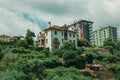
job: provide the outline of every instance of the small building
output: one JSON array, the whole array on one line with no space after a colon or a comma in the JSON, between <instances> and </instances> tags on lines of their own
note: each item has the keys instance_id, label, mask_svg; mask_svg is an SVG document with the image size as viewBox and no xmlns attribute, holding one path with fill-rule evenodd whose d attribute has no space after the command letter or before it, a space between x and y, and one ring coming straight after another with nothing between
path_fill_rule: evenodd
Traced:
<instances>
[{"instance_id":1,"label":"small building","mask_svg":"<svg viewBox=\"0 0 120 80\"><path fill-rule=\"evenodd\" d=\"M19 40L24 40L26 38L23 36L15 36L11 38L13 38Z\"/></svg>"},{"instance_id":2,"label":"small building","mask_svg":"<svg viewBox=\"0 0 120 80\"><path fill-rule=\"evenodd\" d=\"M0 40L4 42L9 42L11 38L10 36L3 34L1 35L0 36Z\"/></svg>"},{"instance_id":3,"label":"small building","mask_svg":"<svg viewBox=\"0 0 120 80\"><path fill-rule=\"evenodd\" d=\"M42 33L41 31L37 37L37 41L39 41L37 43L39 47L49 47L49 49L53 51L58 49L63 43L63 42L67 41L73 43L77 48L77 35L75 31L71 30L68 29L66 25L62 26L56 26L58 25L51 26L51 22L47 23L49 24L49 27L43 30L42 29Z\"/></svg>"}]
</instances>

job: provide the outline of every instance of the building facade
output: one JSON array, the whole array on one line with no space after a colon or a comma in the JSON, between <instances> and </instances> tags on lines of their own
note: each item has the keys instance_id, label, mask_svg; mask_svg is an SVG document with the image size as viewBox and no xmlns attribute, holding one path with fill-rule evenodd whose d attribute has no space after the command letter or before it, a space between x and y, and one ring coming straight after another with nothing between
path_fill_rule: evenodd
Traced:
<instances>
[{"instance_id":1,"label":"building facade","mask_svg":"<svg viewBox=\"0 0 120 80\"><path fill-rule=\"evenodd\" d=\"M92 38L93 34L92 36L93 28L92 29L93 25L92 27L93 22L85 20L77 20L79 21L74 21L74 23L70 25L67 26L72 30L72 29L76 31L79 37L79 39L85 39L89 42L92 43L93 41L93 36Z\"/></svg>"},{"instance_id":2,"label":"building facade","mask_svg":"<svg viewBox=\"0 0 120 80\"><path fill-rule=\"evenodd\" d=\"M0 34L0 40L4 42L9 42L11 38L9 35L2 34L1 36Z\"/></svg>"},{"instance_id":3,"label":"building facade","mask_svg":"<svg viewBox=\"0 0 120 80\"><path fill-rule=\"evenodd\" d=\"M104 41L108 38L111 38L113 42L116 42L117 40L117 28L109 26L108 26L101 28L93 32L93 44L97 46L103 46Z\"/></svg>"},{"instance_id":4,"label":"building facade","mask_svg":"<svg viewBox=\"0 0 120 80\"><path fill-rule=\"evenodd\" d=\"M66 25L61 27L62 26L55 26L57 25L51 26L51 24L49 21L49 27L43 30L42 29L42 33L41 31L37 37L37 41L39 42L37 42L39 47L47 47L51 50L53 51L58 49L63 43L63 42L68 41L66 42L70 42L73 43L77 48L77 33L76 35L75 31L71 30L68 29Z\"/></svg>"}]
</instances>

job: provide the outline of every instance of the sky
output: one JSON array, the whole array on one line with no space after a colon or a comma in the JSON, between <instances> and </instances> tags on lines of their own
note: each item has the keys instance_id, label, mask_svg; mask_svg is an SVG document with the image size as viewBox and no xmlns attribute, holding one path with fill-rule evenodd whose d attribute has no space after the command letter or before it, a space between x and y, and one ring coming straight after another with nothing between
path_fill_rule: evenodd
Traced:
<instances>
[{"instance_id":1,"label":"sky","mask_svg":"<svg viewBox=\"0 0 120 80\"><path fill-rule=\"evenodd\" d=\"M52 25L59 25L61 26L65 24L71 24L75 20L83 19L93 21L93 30L95 30L102 26L108 26L106 25L117 27L118 35L119 39L120 37L120 0L0 0L0 34L16 35L25 35L28 28L29 29L35 32L36 35L43 29L46 27L48 22L51 21Z\"/></svg>"}]
</instances>

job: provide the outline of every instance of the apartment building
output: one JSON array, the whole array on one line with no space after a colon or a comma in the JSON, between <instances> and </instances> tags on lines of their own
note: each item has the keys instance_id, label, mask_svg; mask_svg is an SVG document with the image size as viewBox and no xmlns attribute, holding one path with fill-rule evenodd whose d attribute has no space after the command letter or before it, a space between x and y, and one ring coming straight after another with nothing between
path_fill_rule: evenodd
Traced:
<instances>
[{"instance_id":1,"label":"apartment building","mask_svg":"<svg viewBox=\"0 0 120 80\"><path fill-rule=\"evenodd\" d=\"M113 42L116 42L117 40L117 28L109 26L104 26L106 27L103 27L99 29L94 31L93 34L93 44L97 46L103 46L103 44L105 40L105 39L109 38L108 37L112 39Z\"/></svg>"}]
</instances>

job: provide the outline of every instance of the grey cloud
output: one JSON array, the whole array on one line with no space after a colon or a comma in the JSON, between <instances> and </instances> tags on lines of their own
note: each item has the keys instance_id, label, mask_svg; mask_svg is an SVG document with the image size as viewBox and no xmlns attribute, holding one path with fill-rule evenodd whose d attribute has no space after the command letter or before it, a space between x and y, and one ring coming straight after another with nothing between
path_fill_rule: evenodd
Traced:
<instances>
[{"instance_id":1,"label":"grey cloud","mask_svg":"<svg viewBox=\"0 0 120 80\"><path fill-rule=\"evenodd\" d=\"M100 26L110 25L113 26L120 28L120 16L119 18L120 9L118 3L120 3L120 1L118 0L13 0L15 5L17 2L17 6L15 6L13 5L12 7L10 6L12 3L11 4L9 3L9 7L11 8L18 7L18 10L23 10L23 12L31 13L30 14L30 15L34 15L39 19L45 19L47 23L49 19L50 20L54 22L59 25L59 23L64 25L66 23L70 23L76 19L88 19L94 22L94 28L96 29ZM1 7L3 4L4 3L1 3ZM37 11L37 16L36 14ZM9 2L9 0L7 1ZM25 9L23 9L24 7ZM26 11L24 10L26 9ZM120 30L119 28L118 30ZM5 3L4 4L5 6ZM30 10L27 10L28 9Z\"/></svg>"}]
</instances>

